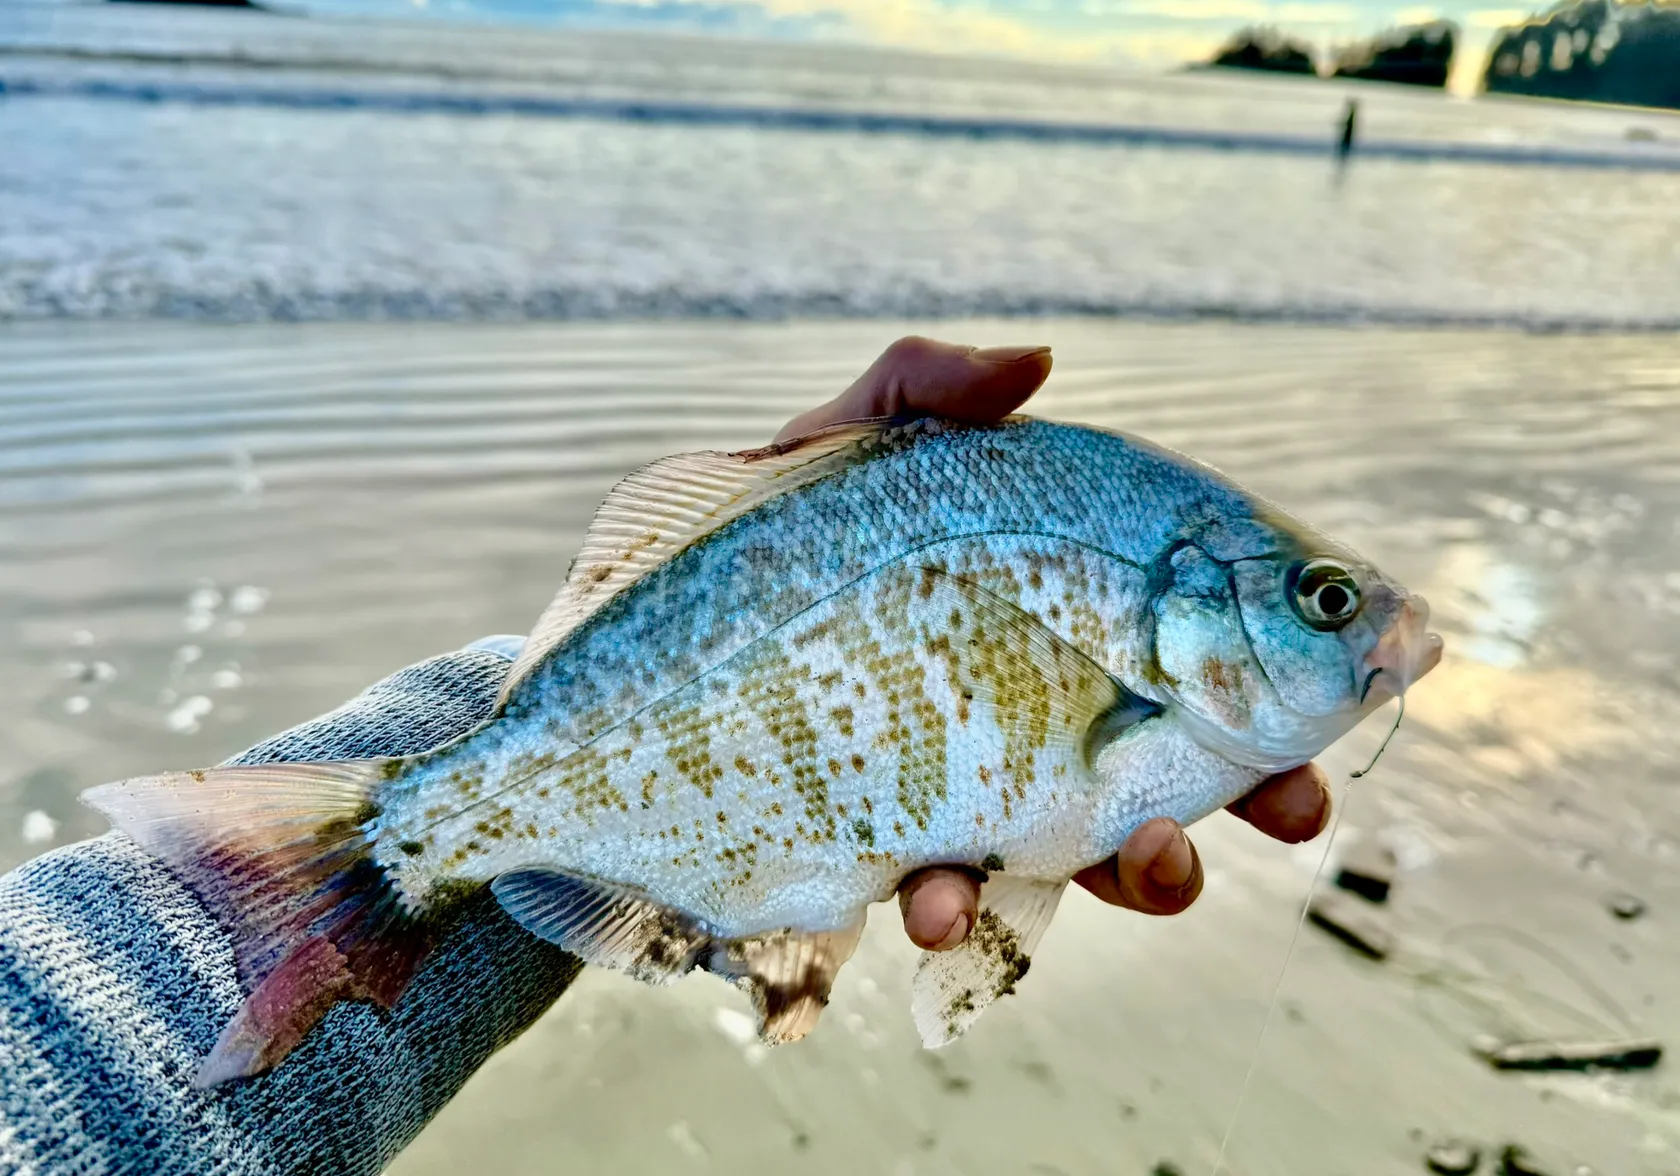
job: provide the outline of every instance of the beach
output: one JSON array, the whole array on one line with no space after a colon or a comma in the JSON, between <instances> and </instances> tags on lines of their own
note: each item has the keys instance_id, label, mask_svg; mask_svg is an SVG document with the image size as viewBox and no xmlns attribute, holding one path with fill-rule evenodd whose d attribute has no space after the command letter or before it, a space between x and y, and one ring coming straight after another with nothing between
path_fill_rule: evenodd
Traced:
<instances>
[{"instance_id":1,"label":"beach","mask_svg":"<svg viewBox=\"0 0 1680 1176\"><path fill-rule=\"evenodd\" d=\"M913 331L978 345L1052 344L1056 369L1029 412L1137 433L1200 458L1351 546L1431 601L1447 660L1409 694L1404 723L1367 777L1392 707L1325 754L1342 818L1333 838L1288 848L1219 813L1195 828L1207 888L1183 917L1156 920L1070 895L1013 997L950 1049L922 1051L907 1008L913 949L881 906L812 1038L771 1054L755 1042L744 996L706 975L658 991L590 970L532 1030L495 1057L394 1163L396 1176L572 1172L1070 1176L1212 1174L1226 1133L1231 1176L1403 1176L1445 1140L1468 1140L1491 1172L1510 1145L1551 1176L1671 1176L1680 1169L1680 1085L1673 1060L1636 1073L1496 1073L1479 1041L1680 1040L1680 344L1680 113L1457 95L1371 83L906 52L902 47L472 24L437 12L403 21L77 4L0 6L0 324L0 871L105 829L77 794L117 777L214 764L409 664L489 635L525 633L560 584L601 496L639 464L680 450L760 446L791 416L838 393L895 338ZM1364 954L1300 918L1328 850L1318 887L1367 938ZM1387 855L1393 893L1372 904L1333 885L1344 863ZM1332 153L1351 102L1359 140L1345 161Z\"/></svg>"},{"instance_id":2,"label":"beach","mask_svg":"<svg viewBox=\"0 0 1680 1176\"><path fill-rule=\"evenodd\" d=\"M1386 845L1400 862L1390 902L1368 910L1395 939L1387 960L1370 961L1309 925L1293 951L1228 1154L1232 1173L1415 1173L1438 1138L1522 1144L1551 1172L1672 1173L1680 1162L1680 1094L1670 1065L1634 1075L1497 1074L1471 1052L1473 1038L1645 1036L1680 1042L1675 923L1680 905L1680 809L1673 732L1680 714L1680 365L1672 335L1048 318L908 319L785 322L254 323L20 321L0 326L0 628L0 867L102 829L76 792L119 775L210 763L337 703L390 670L488 634L526 630L563 575L596 502L629 469L672 450L761 444L792 414L840 390L894 337L916 331L977 343L1051 343L1057 368L1032 412L1134 431L1203 459L1358 548L1432 601L1449 659L1413 692L1404 725L1372 774L1340 791L1386 733L1386 711L1325 756L1345 811L1331 855ZM1207 891L1186 916L1156 921L1075 896L1065 904L1018 993L963 1042L935 1054L918 1048L906 1005L913 951L881 907L817 1034L771 1055L755 1044L741 995L706 976L659 991L591 971L535 1028L493 1060L394 1165L394 1173L755 1171L1057 1174L1211 1170L1325 842L1284 848L1221 814L1197 827ZM1618 919L1608 905L1623 891L1644 902L1642 917Z\"/></svg>"}]
</instances>

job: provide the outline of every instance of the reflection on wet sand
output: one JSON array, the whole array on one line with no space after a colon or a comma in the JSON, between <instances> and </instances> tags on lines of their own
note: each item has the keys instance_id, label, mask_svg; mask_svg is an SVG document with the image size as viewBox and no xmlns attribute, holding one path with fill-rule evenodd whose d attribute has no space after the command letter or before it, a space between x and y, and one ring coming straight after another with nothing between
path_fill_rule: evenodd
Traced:
<instances>
[{"instance_id":1,"label":"reflection on wet sand","mask_svg":"<svg viewBox=\"0 0 1680 1176\"><path fill-rule=\"evenodd\" d=\"M148 769L209 762L334 704L392 668L486 634L526 629L554 588L599 497L629 467L679 448L750 445L846 383L883 344L912 326L950 338L1054 343L1057 372L1036 411L1130 429L1200 456L1356 546L1430 599L1449 657L1412 692L1406 723L1374 772L1349 790L1333 861L1365 844L1394 856L1392 896L1375 911L1396 945L1378 964L1311 930L1295 950L1230 1153L1234 1173L1418 1172L1431 1141L1470 1138L1488 1155L1519 1143L1547 1170L1663 1175L1680 1168L1680 1093L1667 1062L1643 1074L1499 1074L1472 1051L1475 1034L1618 1032L1680 1043L1680 795L1674 791L1680 709L1680 374L1669 339L1048 321L1020 324L195 327L177 324L8 327L0 340L0 592L15 622L0 631L1 865L99 830L73 799L80 787ZM715 1171L1113 1173L1211 1166L1321 845L1280 848L1223 815L1196 830L1209 879L1203 899L1183 918L1151 921L1072 896L1042 944L1024 995L951 1050L920 1051L906 1009L913 951L880 910L820 1032L799 1047L767 1052L743 1035L734 993L703 977L660 991L592 972L531 1033L496 1058L397 1163L393 1172ZM1368 761L1391 718L1384 711L1324 759L1337 779ZM1617 895L1637 897L1637 917L1615 914Z\"/></svg>"}]
</instances>

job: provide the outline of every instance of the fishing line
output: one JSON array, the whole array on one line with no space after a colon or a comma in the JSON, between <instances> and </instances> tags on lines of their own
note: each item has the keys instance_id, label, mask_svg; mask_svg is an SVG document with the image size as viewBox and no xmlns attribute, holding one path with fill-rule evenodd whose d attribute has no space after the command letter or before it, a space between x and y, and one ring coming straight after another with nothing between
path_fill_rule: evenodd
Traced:
<instances>
[{"instance_id":1,"label":"fishing line","mask_svg":"<svg viewBox=\"0 0 1680 1176\"><path fill-rule=\"evenodd\" d=\"M1340 803L1336 807L1325 846L1303 901L1258 1034L1250 1058L1233 1112L1223 1135L1211 1176L1218 1176L1224 1168L1230 1140L1238 1122L1259 1061L1264 1040L1279 1002L1283 982L1303 927L1307 920L1312 900L1327 865L1342 818L1345 813L1353 782L1371 771L1398 729L1404 714L1404 696L1399 697L1399 712L1393 726L1366 767L1351 773L1343 789Z\"/></svg>"}]
</instances>

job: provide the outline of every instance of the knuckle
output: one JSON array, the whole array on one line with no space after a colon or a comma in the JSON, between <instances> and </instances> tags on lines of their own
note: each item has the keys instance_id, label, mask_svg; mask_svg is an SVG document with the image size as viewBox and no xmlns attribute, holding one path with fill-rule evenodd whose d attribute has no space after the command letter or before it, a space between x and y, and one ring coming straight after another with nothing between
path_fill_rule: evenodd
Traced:
<instances>
[{"instance_id":1,"label":"knuckle","mask_svg":"<svg viewBox=\"0 0 1680 1176\"><path fill-rule=\"evenodd\" d=\"M894 365L912 364L924 360L936 350L937 344L927 337L916 335L908 335L898 339L888 346L882 355L885 360Z\"/></svg>"}]
</instances>

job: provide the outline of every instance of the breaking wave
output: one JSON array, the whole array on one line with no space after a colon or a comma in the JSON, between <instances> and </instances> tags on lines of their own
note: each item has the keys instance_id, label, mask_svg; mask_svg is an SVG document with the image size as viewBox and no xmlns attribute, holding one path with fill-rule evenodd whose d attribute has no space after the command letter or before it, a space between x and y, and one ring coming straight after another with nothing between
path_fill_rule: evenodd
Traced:
<instances>
[{"instance_id":1,"label":"breaking wave","mask_svg":"<svg viewBox=\"0 0 1680 1176\"><path fill-rule=\"evenodd\" d=\"M8 289L0 280L0 319L175 319L220 322L399 321L555 321L682 320L743 321L1008 318L1060 316L1170 322L1217 321L1334 326L1384 326L1430 328L1498 328L1541 334L1645 333L1680 332L1680 317L1588 316L1545 313L1454 311L1402 306L1181 299L1107 299L1012 292L1004 289L962 291L899 287L890 292L837 289L748 293L679 288L607 290L597 285L551 286L523 291L368 288L334 291L281 288L263 283L223 293L124 284L109 290Z\"/></svg>"},{"instance_id":2,"label":"breaking wave","mask_svg":"<svg viewBox=\"0 0 1680 1176\"><path fill-rule=\"evenodd\" d=\"M231 107L274 107L299 110L344 110L538 118L582 118L662 125L754 128L803 132L907 135L978 140L1010 139L1037 142L1262 153L1323 158L1334 153L1331 136L1143 124L1103 123L811 107L772 106L445 89L279 85L158 79L0 77L0 97L69 97L116 101ZM1673 172L1680 172L1680 151L1663 146L1614 150L1546 144L1487 143L1435 140L1365 139L1356 148L1361 158Z\"/></svg>"}]
</instances>

